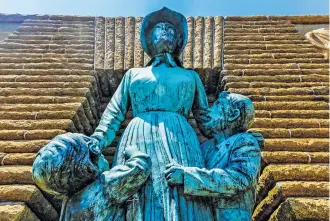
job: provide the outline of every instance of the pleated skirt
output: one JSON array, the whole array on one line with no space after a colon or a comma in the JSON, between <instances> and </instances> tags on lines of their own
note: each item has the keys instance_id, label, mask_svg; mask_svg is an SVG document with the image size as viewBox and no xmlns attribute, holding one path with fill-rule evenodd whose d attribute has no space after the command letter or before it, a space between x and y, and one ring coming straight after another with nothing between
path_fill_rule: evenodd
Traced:
<instances>
[{"instance_id":1,"label":"pleated skirt","mask_svg":"<svg viewBox=\"0 0 330 221\"><path fill-rule=\"evenodd\" d=\"M140 114L131 121L125 130L118 145L114 162L114 165L123 164L124 160L123 152L127 146L134 145L140 150L146 153L151 157L152 165L151 175L136 195L126 202L126 219L137 221L160 221L165 220L171 221L178 220L187 221L208 221L213 220L212 209L210 203L211 201L203 197L194 197L183 194L183 186L168 186L164 173L166 165L174 162L187 167L195 167L204 168L204 161L197 136L185 117L179 114L172 112L153 111Z\"/></svg>"}]
</instances>

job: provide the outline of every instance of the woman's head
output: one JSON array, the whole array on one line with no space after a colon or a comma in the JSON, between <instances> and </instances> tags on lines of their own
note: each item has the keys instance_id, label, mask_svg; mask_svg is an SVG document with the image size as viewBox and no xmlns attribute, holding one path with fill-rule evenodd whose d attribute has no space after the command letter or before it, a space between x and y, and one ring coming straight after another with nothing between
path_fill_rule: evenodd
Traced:
<instances>
[{"instance_id":1,"label":"woman's head","mask_svg":"<svg viewBox=\"0 0 330 221\"><path fill-rule=\"evenodd\" d=\"M80 134L67 133L57 136L39 151L33 165L32 176L37 185L43 190L52 194L59 195L59 194L70 195L78 191L93 181L103 172L99 165L99 162L95 162L91 156L87 144L84 139L84 135Z\"/></svg>"},{"instance_id":2,"label":"woman's head","mask_svg":"<svg viewBox=\"0 0 330 221\"><path fill-rule=\"evenodd\" d=\"M141 30L140 37L142 46L145 52L151 57L163 53L169 53L177 57L182 51L187 41L188 33L188 28L186 19L183 15L179 13L165 7L160 10L151 13L144 17L141 26Z\"/></svg>"},{"instance_id":3,"label":"woman's head","mask_svg":"<svg viewBox=\"0 0 330 221\"><path fill-rule=\"evenodd\" d=\"M169 54L175 53L175 51L179 46L182 42L182 36L178 33L173 25L167 22L160 22L155 25L150 31L148 35L147 41L149 41L149 42L151 53L155 55L163 53L171 53Z\"/></svg>"}]
</instances>

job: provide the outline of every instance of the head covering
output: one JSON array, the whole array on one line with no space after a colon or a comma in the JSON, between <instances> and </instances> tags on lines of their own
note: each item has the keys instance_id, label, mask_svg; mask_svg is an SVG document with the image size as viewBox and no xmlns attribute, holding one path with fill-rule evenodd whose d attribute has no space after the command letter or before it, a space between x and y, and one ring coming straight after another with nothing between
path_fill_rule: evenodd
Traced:
<instances>
[{"instance_id":1,"label":"head covering","mask_svg":"<svg viewBox=\"0 0 330 221\"><path fill-rule=\"evenodd\" d=\"M173 53L174 58L175 57L179 56L185 46L187 42L188 34L188 28L186 18L181 14L165 7L162 8L162 9L151 13L144 17L144 18L141 25L140 37L143 50L152 58L156 55L151 53L151 49L150 51L151 46L147 40L147 36L148 36L150 30L158 23L163 22L167 22L173 25L177 33L179 33L183 40L182 41L177 47Z\"/></svg>"}]
</instances>

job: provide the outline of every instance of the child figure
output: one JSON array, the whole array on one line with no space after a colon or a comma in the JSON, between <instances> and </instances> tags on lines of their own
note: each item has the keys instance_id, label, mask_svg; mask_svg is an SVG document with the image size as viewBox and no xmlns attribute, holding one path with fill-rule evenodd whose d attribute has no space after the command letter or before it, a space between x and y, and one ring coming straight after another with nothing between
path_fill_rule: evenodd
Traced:
<instances>
[{"instance_id":1,"label":"child figure","mask_svg":"<svg viewBox=\"0 0 330 221\"><path fill-rule=\"evenodd\" d=\"M40 150L33 165L32 176L37 185L43 190L49 193L63 196L64 200L62 207L60 221L95 220L117 220L125 220L124 208L122 204L131 196L137 192L147 179L150 173L151 163L149 156L143 153L132 146L126 148L124 155L126 159L125 164L116 166L109 170L109 164L104 158L102 154L96 154L89 150L88 136L84 141L85 136L71 133L67 133L56 137L48 144Z\"/></svg>"},{"instance_id":2,"label":"child figure","mask_svg":"<svg viewBox=\"0 0 330 221\"><path fill-rule=\"evenodd\" d=\"M209 115L212 119L211 123L215 131L214 138L204 142L201 146L205 161L206 168L189 167L173 164L168 165L165 172L168 183L172 185L183 185L184 194L196 196L210 196L214 198L214 213L217 221L235 220L246 221L250 221L255 202L255 193L261 160L261 152L259 142L262 143L263 139L262 135L257 133L252 134L246 132L254 117L254 107L250 99L241 95L228 92L222 92L218 99L210 109Z\"/></svg>"}]
</instances>

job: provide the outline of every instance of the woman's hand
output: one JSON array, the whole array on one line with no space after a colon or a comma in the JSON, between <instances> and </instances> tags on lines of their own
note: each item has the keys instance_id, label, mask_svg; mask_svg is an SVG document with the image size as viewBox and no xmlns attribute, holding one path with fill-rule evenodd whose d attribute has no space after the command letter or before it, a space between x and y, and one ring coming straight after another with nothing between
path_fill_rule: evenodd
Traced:
<instances>
[{"instance_id":1,"label":"woman's hand","mask_svg":"<svg viewBox=\"0 0 330 221\"><path fill-rule=\"evenodd\" d=\"M171 163L167 165L166 166L165 175L167 183L170 185L183 185L184 183L184 167L176 163Z\"/></svg>"}]
</instances>

